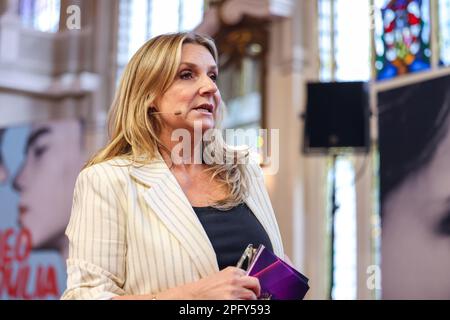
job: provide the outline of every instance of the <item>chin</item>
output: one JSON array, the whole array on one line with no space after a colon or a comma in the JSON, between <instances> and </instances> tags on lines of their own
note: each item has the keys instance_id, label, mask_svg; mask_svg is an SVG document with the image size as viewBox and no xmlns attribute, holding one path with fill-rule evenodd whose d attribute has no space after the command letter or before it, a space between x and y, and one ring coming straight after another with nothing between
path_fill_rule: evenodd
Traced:
<instances>
[{"instance_id":1,"label":"chin","mask_svg":"<svg viewBox=\"0 0 450 320\"><path fill-rule=\"evenodd\" d=\"M206 129L205 130L209 129L213 129L215 125L215 124L212 120L211 122L207 121L209 122L202 123L202 129Z\"/></svg>"},{"instance_id":2,"label":"chin","mask_svg":"<svg viewBox=\"0 0 450 320\"><path fill-rule=\"evenodd\" d=\"M204 120L201 122L201 126L202 132L203 132L210 129L213 129L215 125L215 122L212 120ZM190 127L193 129L199 128L199 126L197 125L191 125Z\"/></svg>"}]
</instances>

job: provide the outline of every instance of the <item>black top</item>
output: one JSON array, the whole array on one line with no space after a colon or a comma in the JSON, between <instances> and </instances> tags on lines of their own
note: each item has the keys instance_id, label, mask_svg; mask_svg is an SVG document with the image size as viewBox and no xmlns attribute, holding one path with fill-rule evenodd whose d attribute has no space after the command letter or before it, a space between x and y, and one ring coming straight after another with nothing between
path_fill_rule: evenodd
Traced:
<instances>
[{"instance_id":1,"label":"black top","mask_svg":"<svg viewBox=\"0 0 450 320\"><path fill-rule=\"evenodd\" d=\"M251 243L255 248L260 244L273 251L271 242L265 230L259 221L245 203L243 203L233 208L225 211L210 207L193 207L211 242L217 256L219 268L221 270L229 266L235 266L247 246Z\"/></svg>"}]
</instances>

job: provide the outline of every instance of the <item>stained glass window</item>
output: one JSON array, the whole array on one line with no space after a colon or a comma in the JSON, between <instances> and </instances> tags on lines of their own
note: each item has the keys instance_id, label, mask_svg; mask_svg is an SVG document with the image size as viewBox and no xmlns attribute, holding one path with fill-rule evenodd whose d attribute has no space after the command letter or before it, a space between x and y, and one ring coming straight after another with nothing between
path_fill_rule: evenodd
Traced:
<instances>
[{"instance_id":1,"label":"stained glass window","mask_svg":"<svg viewBox=\"0 0 450 320\"><path fill-rule=\"evenodd\" d=\"M131 57L145 41L159 34L173 32L191 30L199 24L202 20L204 8L204 0L120 0L119 13L119 19L117 67L117 79L119 79L124 67Z\"/></svg>"},{"instance_id":2,"label":"stained glass window","mask_svg":"<svg viewBox=\"0 0 450 320\"><path fill-rule=\"evenodd\" d=\"M440 30L439 34L440 50L440 65L450 66L450 0L439 0L439 5L438 9Z\"/></svg>"},{"instance_id":3,"label":"stained glass window","mask_svg":"<svg viewBox=\"0 0 450 320\"><path fill-rule=\"evenodd\" d=\"M425 70L430 68L430 60L431 56L430 45L430 9L429 0L375 0L375 8L376 60L375 66L377 73L377 79L387 79L400 75Z\"/></svg>"},{"instance_id":4,"label":"stained glass window","mask_svg":"<svg viewBox=\"0 0 450 320\"><path fill-rule=\"evenodd\" d=\"M334 227L335 237L333 243L334 258L333 281L331 296L334 299L345 300L357 298L357 273L356 269L357 263L357 245L356 204L355 175L355 170L354 165L350 157L346 156L342 156L337 158L335 166L335 193L337 205L334 221Z\"/></svg>"},{"instance_id":5,"label":"stained glass window","mask_svg":"<svg viewBox=\"0 0 450 320\"><path fill-rule=\"evenodd\" d=\"M369 80L370 76L370 5L368 0L339 0L335 2L335 44L336 80L341 81L361 81Z\"/></svg>"},{"instance_id":6,"label":"stained glass window","mask_svg":"<svg viewBox=\"0 0 450 320\"><path fill-rule=\"evenodd\" d=\"M318 20L320 69L319 74L320 81L355 81L359 80L366 81L370 79L371 69L370 51L371 53L370 39L371 25L369 0L318 0ZM333 261L332 280L330 284L330 294L332 299L357 299L357 251L356 246L357 240L355 178L355 169L351 157L345 156L340 156L335 165L329 167L329 178L335 172L336 202L339 206L335 213L335 218L329 221L330 226L334 221L333 253L331 258Z\"/></svg>"},{"instance_id":7,"label":"stained glass window","mask_svg":"<svg viewBox=\"0 0 450 320\"><path fill-rule=\"evenodd\" d=\"M370 76L370 4L369 0L319 0L318 5L318 21L319 43L320 69L320 81L350 81L369 80Z\"/></svg>"},{"instance_id":8,"label":"stained glass window","mask_svg":"<svg viewBox=\"0 0 450 320\"><path fill-rule=\"evenodd\" d=\"M56 32L59 30L60 10L60 0L21 0L19 4L19 12L21 19L23 25L30 28L45 32Z\"/></svg>"},{"instance_id":9,"label":"stained glass window","mask_svg":"<svg viewBox=\"0 0 450 320\"><path fill-rule=\"evenodd\" d=\"M318 17L319 47L320 65L320 69L319 76L322 81L330 81L334 76L334 62L334 58L332 50L333 24L333 20L331 16L335 12L331 12L333 8L330 0L320 0L318 3Z\"/></svg>"}]
</instances>

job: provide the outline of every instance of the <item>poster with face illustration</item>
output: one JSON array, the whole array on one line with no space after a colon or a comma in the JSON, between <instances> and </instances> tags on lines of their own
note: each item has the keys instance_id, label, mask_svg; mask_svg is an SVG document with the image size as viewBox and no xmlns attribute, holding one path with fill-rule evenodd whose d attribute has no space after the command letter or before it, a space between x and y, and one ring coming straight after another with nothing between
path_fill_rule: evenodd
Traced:
<instances>
[{"instance_id":1,"label":"poster with face illustration","mask_svg":"<svg viewBox=\"0 0 450 320\"><path fill-rule=\"evenodd\" d=\"M450 75L378 93L381 206L382 238L381 247L382 298L387 299L450 299L450 279L449 275L450 265Z\"/></svg>"},{"instance_id":2,"label":"poster with face illustration","mask_svg":"<svg viewBox=\"0 0 450 320\"><path fill-rule=\"evenodd\" d=\"M81 120L65 120L41 122L23 126L0 128L0 295L0 299L59 299L66 285L65 261L68 253L68 243L64 234L70 215L74 184L77 176L83 164L84 158Z\"/></svg>"}]
</instances>

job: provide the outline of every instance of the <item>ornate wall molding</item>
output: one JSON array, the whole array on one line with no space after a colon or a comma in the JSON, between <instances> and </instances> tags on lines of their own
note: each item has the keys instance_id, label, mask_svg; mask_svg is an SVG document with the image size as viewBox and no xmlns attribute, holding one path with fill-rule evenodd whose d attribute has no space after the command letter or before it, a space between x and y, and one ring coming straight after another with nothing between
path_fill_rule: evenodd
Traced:
<instances>
[{"instance_id":1,"label":"ornate wall molding","mask_svg":"<svg viewBox=\"0 0 450 320\"><path fill-rule=\"evenodd\" d=\"M291 16L293 12L295 4L295 0L219 0L211 3L211 7L206 11L202 23L194 31L212 36L213 36L218 32L222 25L229 25L229 26L238 24L243 20L245 16L267 20L276 20L282 18L287 18Z\"/></svg>"}]
</instances>

